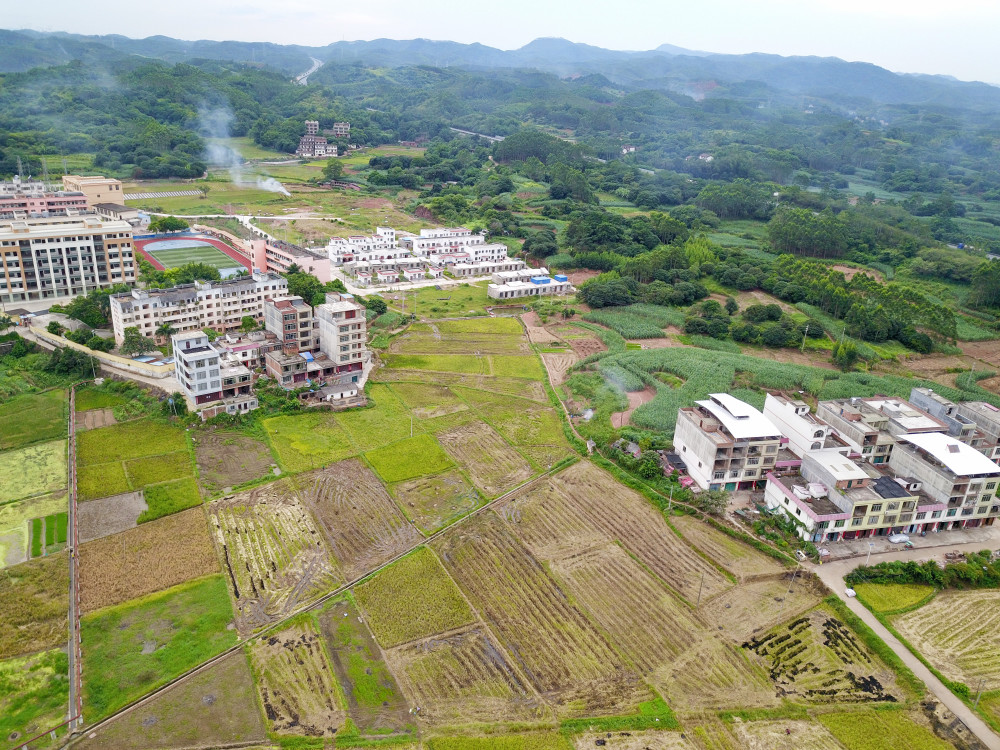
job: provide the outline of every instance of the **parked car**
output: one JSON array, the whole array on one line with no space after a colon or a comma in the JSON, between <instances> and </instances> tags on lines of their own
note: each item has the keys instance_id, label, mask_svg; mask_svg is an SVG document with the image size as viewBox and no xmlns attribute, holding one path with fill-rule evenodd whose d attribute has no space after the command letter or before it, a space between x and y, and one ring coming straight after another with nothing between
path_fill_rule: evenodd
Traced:
<instances>
[{"instance_id":1,"label":"parked car","mask_svg":"<svg viewBox=\"0 0 1000 750\"><path fill-rule=\"evenodd\" d=\"M908 542L910 541L909 537L905 534L892 534L888 536L888 541L895 544L900 543Z\"/></svg>"}]
</instances>

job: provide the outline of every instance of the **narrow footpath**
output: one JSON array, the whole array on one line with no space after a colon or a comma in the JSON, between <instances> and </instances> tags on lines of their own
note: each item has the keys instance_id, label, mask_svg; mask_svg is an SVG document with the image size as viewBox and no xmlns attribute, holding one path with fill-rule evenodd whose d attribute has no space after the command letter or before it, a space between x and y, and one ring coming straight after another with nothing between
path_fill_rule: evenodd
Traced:
<instances>
[{"instance_id":1,"label":"narrow footpath","mask_svg":"<svg viewBox=\"0 0 1000 750\"><path fill-rule=\"evenodd\" d=\"M829 589L844 601L848 607L886 643L937 699L959 718L978 739L990 750L1000 750L1000 737L964 703L956 696L936 677L891 633L880 623L870 611L855 598L846 596L843 577L863 562L860 558L848 560L811 566L813 570ZM945 553L950 551L969 552L980 551L988 546L981 541L958 545L952 545L920 551L915 557L915 551L872 554L870 564L899 560L943 560Z\"/></svg>"}]
</instances>

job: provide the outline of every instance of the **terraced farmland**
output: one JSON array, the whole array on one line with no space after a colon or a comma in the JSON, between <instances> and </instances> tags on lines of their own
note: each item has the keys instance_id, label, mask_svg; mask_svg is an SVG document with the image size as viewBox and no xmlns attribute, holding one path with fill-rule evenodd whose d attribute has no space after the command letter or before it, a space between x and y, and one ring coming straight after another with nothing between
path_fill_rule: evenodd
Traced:
<instances>
[{"instance_id":1,"label":"terraced farmland","mask_svg":"<svg viewBox=\"0 0 1000 750\"><path fill-rule=\"evenodd\" d=\"M323 539L306 508L293 493L287 479L214 502L209 507L216 540L226 564L228 577L237 607L237 625L241 633L247 633L291 612L304 602L327 590L334 588L340 580Z\"/></svg>"},{"instance_id":2,"label":"terraced farmland","mask_svg":"<svg viewBox=\"0 0 1000 750\"><path fill-rule=\"evenodd\" d=\"M916 610L893 618L894 625L909 642L948 678L975 686L983 679L983 689L988 691L1000 689L1000 590L959 591L949 590L938 593L932 601Z\"/></svg>"},{"instance_id":3,"label":"terraced farmland","mask_svg":"<svg viewBox=\"0 0 1000 750\"><path fill-rule=\"evenodd\" d=\"M345 579L351 580L387 561L414 544L421 536L402 514L375 475L359 461L353 459L335 464L325 469L300 476L295 479L297 495L315 516Z\"/></svg>"}]
</instances>

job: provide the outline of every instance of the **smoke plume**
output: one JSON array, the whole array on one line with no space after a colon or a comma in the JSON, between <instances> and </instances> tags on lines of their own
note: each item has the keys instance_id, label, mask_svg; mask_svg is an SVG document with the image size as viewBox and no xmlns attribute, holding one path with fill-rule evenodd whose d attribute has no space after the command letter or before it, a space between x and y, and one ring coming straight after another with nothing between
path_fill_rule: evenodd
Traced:
<instances>
[{"instance_id":1,"label":"smoke plume","mask_svg":"<svg viewBox=\"0 0 1000 750\"><path fill-rule=\"evenodd\" d=\"M219 167L227 169L234 184L240 187L256 188L270 192L278 193L290 197L290 193L279 181L272 177L250 176L244 172L244 159L231 140L231 124L234 116L228 108L217 107L210 109L202 109L199 113L199 130L208 139L204 157L210 167Z\"/></svg>"}]
</instances>

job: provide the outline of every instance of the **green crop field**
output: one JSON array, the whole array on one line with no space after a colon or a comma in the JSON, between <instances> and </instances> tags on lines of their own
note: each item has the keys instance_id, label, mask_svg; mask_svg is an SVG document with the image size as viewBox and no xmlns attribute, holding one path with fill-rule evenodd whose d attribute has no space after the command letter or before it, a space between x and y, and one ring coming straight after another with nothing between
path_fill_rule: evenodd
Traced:
<instances>
[{"instance_id":1,"label":"green crop field","mask_svg":"<svg viewBox=\"0 0 1000 750\"><path fill-rule=\"evenodd\" d=\"M415 294L407 294L405 298L406 310L402 310L403 300L387 300L393 309L403 312L413 312L414 296L416 300L416 313L423 318L437 318L460 317L472 315L485 315L485 308L489 301L485 282L473 285L467 284L442 285L441 290L434 287L424 287L417 290Z\"/></svg>"},{"instance_id":2,"label":"green crop field","mask_svg":"<svg viewBox=\"0 0 1000 750\"><path fill-rule=\"evenodd\" d=\"M75 407L78 412L107 408L112 408L127 403L129 399L124 395L92 386L77 388L75 395Z\"/></svg>"},{"instance_id":3,"label":"green crop field","mask_svg":"<svg viewBox=\"0 0 1000 750\"><path fill-rule=\"evenodd\" d=\"M236 643L236 632L226 627L234 619L225 579L220 575L202 578L122 605L109 608L81 618L84 679L84 711L87 721L91 722L110 713Z\"/></svg>"},{"instance_id":4,"label":"green crop field","mask_svg":"<svg viewBox=\"0 0 1000 750\"><path fill-rule=\"evenodd\" d=\"M213 246L205 244L194 244L188 247L180 247L146 252L166 268L173 268L192 263L200 263L219 269L242 267L240 263Z\"/></svg>"},{"instance_id":5,"label":"green crop field","mask_svg":"<svg viewBox=\"0 0 1000 750\"><path fill-rule=\"evenodd\" d=\"M542 732L511 735L491 735L487 737L460 736L454 737L434 737L428 740L427 745L428 750L572 750L572 746L567 738L558 733L546 733Z\"/></svg>"},{"instance_id":6,"label":"green crop field","mask_svg":"<svg viewBox=\"0 0 1000 750\"><path fill-rule=\"evenodd\" d=\"M9 742L16 731L24 739L39 733L39 729L45 729L57 726L65 720L69 698L68 657L63 649L55 649L17 658L0 661L0 737Z\"/></svg>"},{"instance_id":7,"label":"green crop field","mask_svg":"<svg viewBox=\"0 0 1000 750\"><path fill-rule=\"evenodd\" d=\"M500 377L513 377L537 380L543 380L545 376L541 363L536 356L492 355L488 357L492 368L492 375Z\"/></svg>"},{"instance_id":8,"label":"green crop field","mask_svg":"<svg viewBox=\"0 0 1000 750\"><path fill-rule=\"evenodd\" d=\"M411 434L410 414L404 405L388 386L380 384L373 384L368 389L368 396L375 407L343 412L337 415L337 421L348 431L352 443L362 451L369 451L403 439ZM412 428L414 432L422 431L421 423L414 421Z\"/></svg>"},{"instance_id":9,"label":"green crop field","mask_svg":"<svg viewBox=\"0 0 1000 750\"><path fill-rule=\"evenodd\" d=\"M948 750L954 746L937 737L928 729L912 721L903 711L861 711L845 713L831 713L818 715L819 721L849 750L899 750L903 747L907 750Z\"/></svg>"},{"instance_id":10,"label":"green crop field","mask_svg":"<svg viewBox=\"0 0 1000 750\"><path fill-rule=\"evenodd\" d=\"M194 507L202 503L202 499L197 482L193 475L180 479L147 486L144 490L144 496L148 509L140 514L138 518L138 523L144 523Z\"/></svg>"},{"instance_id":11,"label":"green crop field","mask_svg":"<svg viewBox=\"0 0 1000 750\"><path fill-rule=\"evenodd\" d=\"M364 456L383 480L388 483L403 481L417 477L439 473L455 465L432 435L421 434L368 452Z\"/></svg>"},{"instance_id":12,"label":"green crop field","mask_svg":"<svg viewBox=\"0 0 1000 750\"><path fill-rule=\"evenodd\" d=\"M80 434L77 440L77 458L80 465L85 466L164 454L188 449L183 427L149 419L135 421L87 431Z\"/></svg>"},{"instance_id":13,"label":"green crop field","mask_svg":"<svg viewBox=\"0 0 1000 750\"><path fill-rule=\"evenodd\" d=\"M383 358L387 367L398 369L406 369L475 374L489 374L487 358L470 355L427 355L387 354Z\"/></svg>"},{"instance_id":14,"label":"green crop field","mask_svg":"<svg viewBox=\"0 0 1000 750\"><path fill-rule=\"evenodd\" d=\"M0 569L23 562L27 559L29 548L29 536L32 519L66 512L68 499L64 493L58 492L53 494L7 503L0 505Z\"/></svg>"},{"instance_id":15,"label":"green crop field","mask_svg":"<svg viewBox=\"0 0 1000 750\"><path fill-rule=\"evenodd\" d=\"M64 645L68 637L69 578L69 554L64 552L0 570L0 660Z\"/></svg>"},{"instance_id":16,"label":"green crop field","mask_svg":"<svg viewBox=\"0 0 1000 750\"><path fill-rule=\"evenodd\" d=\"M67 460L65 439L51 442L35 444L19 449L0 452L0 503L49 493L67 486Z\"/></svg>"},{"instance_id":17,"label":"green crop field","mask_svg":"<svg viewBox=\"0 0 1000 750\"><path fill-rule=\"evenodd\" d=\"M854 586L860 601L873 611L877 613L889 613L909 608L926 601L934 594L935 590L932 586L913 584L871 584L865 583Z\"/></svg>"},{"instance_id":18,"label":"green crop field","mask_svg":"<svg viewBox=\"0 0 1000 750\"><path fill-rule=\"evenodd\" d=\"M388 648L475 622L475 616L456 585L429 548L422 547L355 588L354 593L357 602L366 612L369 626L382 648Z\"/></svg>"},{"instance_id":19,"label":"green crop field","mask_svg":"<svg viewBox=\"0 0 1000 750\"><path fill-rule=\"evenodd\" d=\"M60 389L37 394L27 394L10 400L0 404L0 451L23 446L32 443L52 440L65 437L67 429L67 396L65 391Z\"/></svg>"},{"instance_id":20,"label":"green crop field","mask_svg":"<svg viewBox=\"0 0 1000 750\"><path fill-rule=\"evenodd\" d=\"M346 430L339 423L336 416L328 412L314 412L305 414L274 417L264 420L263 424L280 465L285 472L295 473L321 467L329 463L347 458L357 453Z\"/></svg>"}]
</instances>

